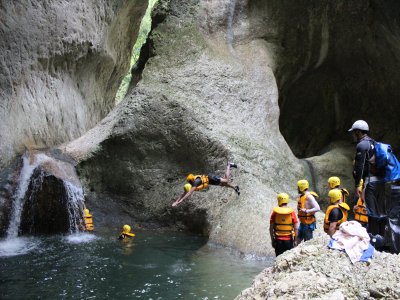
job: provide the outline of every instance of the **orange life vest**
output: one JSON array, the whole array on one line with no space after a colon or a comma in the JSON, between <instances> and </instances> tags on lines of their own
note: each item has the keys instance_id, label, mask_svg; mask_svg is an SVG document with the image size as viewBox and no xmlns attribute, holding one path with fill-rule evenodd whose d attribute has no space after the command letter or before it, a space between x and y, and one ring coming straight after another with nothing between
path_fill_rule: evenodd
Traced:
<instances>
[{"instance_id":1,"label":"orange life vest","mask_svg":"<svg viewBox=\"0 0 400 300\"><path fill-rule=\"evenodd\" d=\"M355 214L355 220L356 220L363 225L366 225L368 222L368 213L363 199L361 198L359 198L357 202L357 206L354 212Z\"/></svg>"},{"instance_id":2,"label":"orange life vest","mask_svg":"<svg viewBox=\"0 0 400 300\"><path fill-rule=\"evenodd\" d=\"M88 231L93 231L94 229L93 221L92 216L92 214L84 212L85 222L85 229Z\"/></svg>"},{"instance_id":3,"label":"orange life vest","mask_svg":"<svg viewBox=\"0 0 400 300\"><path fill-rule=\"evenodd\" d=\"M298 207L297 205L298 212L298 216L301 223L309 225L314 223L315 221L315 217L313 213L306 213L299 210L305 208L305 201L308 195L308 194L305 193L299 197L298 202Z\"/></svg>"},{"instance_id":4,"label":"orange life vest","mask_svg":"<svg viewBox=\"0 0 400 300\"><path fill-rule=\"evenodd\" d=\"M209 184L209 180L208 176L204 175L194 175L194 180L197 180L195 179L200 178L202 182L202 184L195 188L197 189L194 190L199 191L203 189L208 188ZM191 185L193 183L192 181Z\"/></svg>"},{"instance_id":5,"label":"orange life vest","mask_svg":"<svg viewBox=\"0 0 400 300\"><path fill-rule=\"evenodd\" d=\"M292 218L292 215L293 209L289 207L281 207L277 206L279 207L274 207L273 212L274 210L274 224L273 222L274 233L276 237L289 236L294 237L295 233L294 232L294 226Z\"/></svg>"},{"instance_id":6,"label":"orange life vest","mask_svg":"<svg viewBox=\"0 0 400 300\"><path fill-rule=\"evenodd\" d=\"M347 221L349 206L345 203L338 203L340 204L335 204L328 206L325 216L324 221L324 230L327 234L330 226L329 216L331 212L334 208L339 208L341 211L343 215L342 219L339 220L336 225L336 231L342 223Z\"/></svg>"}]
</instances>

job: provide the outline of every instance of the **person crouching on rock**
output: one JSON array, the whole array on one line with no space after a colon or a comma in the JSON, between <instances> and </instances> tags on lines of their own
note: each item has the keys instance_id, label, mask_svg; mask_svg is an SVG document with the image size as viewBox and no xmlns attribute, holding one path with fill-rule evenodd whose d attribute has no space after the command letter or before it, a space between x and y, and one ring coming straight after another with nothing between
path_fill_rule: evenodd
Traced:
<instances>
[{"instance_id":1,"label":"person crouching on rock","mask_svg":"<svg viewBox=\"0 0 400 300\"><path fill-rule=\"evenodd\" d=\"M340 224L347 221L348 213L350 208L347 204L343 202L343 195L341 191L342 190L334 189L329 191L328 195L330 203L326 211L324 221L324 230L331 238L335 232L339 229Z\"/></svg>"},{"instance_id":2,"label":"person crouching on rock","mask_svg":"<svg viewBox=\"0 0 400 300\"><path fill-rule=\"evenodd\" d=\"M234 189L237 194L240 195L239 186L233 186L229 183L230 179L230 168L237 168L237 165L233 163L228 163L225 173L223 177L214 174L202 175L197 175L189 174L186 179L188 183L184 184L184 192L176 199L172 205L174 207L178 206L181 203L192 195L194 191L202 190L206 188L210 185L217 185L227 187Z\"/></svg>"},{"instance_id":3,"label":"person crouching on rock","mask_svg":"<svg viewBox=\"0 0 400 300\"><path fill-rule=\"evenodd\" d=\"M270 219L270 226L269 230L272 243L272 246L275 250L276 257L277 256L288 250L292 249L295 245L295 233L298 231L299 223L295 213L293 209L287 206L289 199L288 194L284 193L277 194L278 206L274 207Z\"/></svg>"}]
</instances>

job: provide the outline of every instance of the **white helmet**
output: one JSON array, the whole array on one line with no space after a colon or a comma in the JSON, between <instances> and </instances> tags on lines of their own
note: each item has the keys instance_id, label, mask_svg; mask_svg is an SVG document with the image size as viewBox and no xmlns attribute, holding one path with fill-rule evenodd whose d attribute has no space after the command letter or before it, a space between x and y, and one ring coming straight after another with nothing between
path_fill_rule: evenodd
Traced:
<instances>
[{"instance_id":1,"label":"white helmet","mask_svg":"<svg viewBox=\"0 0 400 300\"><path fill-rule=\"evenodd\" d=\"M347 131L360 130L365 131L369 131L369 127L367 123L363 120L359 120L355 121L351 128Z\"/></svg>"}]
</instances>

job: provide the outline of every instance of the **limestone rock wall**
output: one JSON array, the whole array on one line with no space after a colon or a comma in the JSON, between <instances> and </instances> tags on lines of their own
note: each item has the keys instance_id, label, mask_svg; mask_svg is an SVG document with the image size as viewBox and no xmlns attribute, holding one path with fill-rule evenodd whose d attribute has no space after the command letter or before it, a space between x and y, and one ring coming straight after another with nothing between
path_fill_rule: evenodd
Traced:
<instances>
[{"instance_id":1,"label":"limestone rock wall","mask_svg":"<svg viewBox=\"0 0 400 300\"><path fill-rule=\"evenodd\" d=\"M375 251L374 257L370 263L364 262L357 262L353 265L345 252L328 249L327 245L329 241L328 235L320 231L314 239L301 244L297 247L280 255L273 266L266 269L255 278L251 287L243 291L234 299L239 300L274 299L322 299L326 300L335 299L396 299L400 298L399 289L399 256Z\"/></svg>"},{"instance_id":2,"label":"limestone rock wall","mask_svg":"<svg viewBox=\"0 0 400 300\"><path fill-rule=\"evenodd\" d=\"M279 124L283 135L297 157L307 157L319 154L331 141L339 139L350 139L346 131L356 119L365 119L370 125L372 135L394 145L398 153L400 147L398 115L397 103L399 94L398 87L400 80L397 70L400 62L398 47L400 33L397 17L400 11L400 3L396 1L298 1L294 2L273 1L251 1L251 6L259 17L263 16L262 26L265 30L265 39L275 44L277 50L276 77L280 93L279 102L281 114ZM271 30L276 34L270 35Z\"/></svg>"},{"instance_id":3,"label":"limestone rock wall","mask_svg":"<svg viewBox=\"0 0 400 300\"><path fill-rule=\"evenodd\" d=\"M147 7L147 1L36 1L19 1L5 0L0 3L0 140L0 167L4 167L17 155L28 149L46 148L76 139L99 122L114 107L114 96L121 80L128 68L132 46L135 41L141 19Z\"/></svg>"},{"instance_id":4,"label":"limestone rock wall","mask_svg":"<svg viewBox=\"0 0 400 300\"><path fill-rule=\"evenodd\" d=\"M244 251L261 254L271 252L268 234L268 219L278 192L285 191L296 197L296 180L304 174L304 167L294 156L280 133L278 125L279 112L277 84L272 70L273 54L265 40L251 38L252 26L235 21L220 20L221 12L212 5L226 5L227 10L235 14L245 12L240 6L230 8L231 2L203 1L162 1L155 14L155 20L163 20L154 27L150 40L149 59L143 71L141 79L117 108L98 126L79 139L65 146L64 151L81 161L78 167L80 173L85 182L89 201L107 198L110 194L117 195L123 208L128 211L139 221L154 220L166 224L177 224L189 229L209 235L212 241ZM233 171L233 184L238 184L242 192L238 198L232 189L212 187L206 192L199 192L175 210L170 207L174 199L182 193L186 175L190 172L201 174L212 172L222 175L228 160L237 162L239 168ZM236 42L227 36L237 29L244 35Z\"/></svg>"},{"instance_id":5,"label":"limestone rock wall","mask_svg":"<svg viewBox=\"0 0 400 300\"><path fill-rule=\"evenodd\" d=\"M117 86L129 63L130 50L138 29L138 24L147 5L145 1L89 2L67 2L61 1L3 1L1 6L0 43L1 55L0 82L1 104L0 108L1 168L26 148L57 147L76 161L89 203L103 225L112 220L134 220L176 226L209 235L212 241L244 251L263 254L272 252L268 235L268 218L277 193L284 191L296 198L296 180L305 177L324 195L328 176L341 175L345 188L350 186L352 145L342 141L348 138L345 133L354 119L363 118L369 122L375 136L395 145L398 141L397 102L398 27L396 19L400 6L394 1L299 1L295 3L273 0L161 0L153 16L154 26L128 94L123 102L110 112ZM187 173L223 173L228 160L238 162L239 168L233 171L233 184L239 184L242 192L238 198L232 190L213 186L205 193L198 193L175 210L169 206L181 192ZM13 171L0 177L7 184ZM307 157L307 161L299 161L296 157ZM10 193L2 188L0 196Z\"/></svg>"}]
</instances>

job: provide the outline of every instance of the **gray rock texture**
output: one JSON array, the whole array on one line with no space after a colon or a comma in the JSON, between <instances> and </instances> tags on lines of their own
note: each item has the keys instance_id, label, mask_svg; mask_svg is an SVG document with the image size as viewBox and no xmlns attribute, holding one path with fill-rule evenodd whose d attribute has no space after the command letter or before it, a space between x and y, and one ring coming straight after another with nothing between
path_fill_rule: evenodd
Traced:
<instances>
[{"instance_id":1,"label":"gray rock texture","mask_svg":"<svg viewBox=\"0 0 400 300\"><path fill-rule=\"evenodd\" d=\"M326 300L349 299L399 299L400 293L399 256L382 252L375 251L374 257L370 263L360 262L353 264L344 252L328 249L329 236L323 232L321 227L316 230L314 239L301 244L297 247L278 256L274 265L266 269L256 277L251 287L243 291L235 299L240 300L283 299L322 299Z\"/></svg>"},{"instance_id":2,"label":"gray rock texture","mask_svg":"<svg viewBox=\"0 0 400 300\"><path fill-rule=\"evenodd\" d=\"M54 146L77 138L98 123L114 107L114 98L122 77L126 74L129 64L132 47L135 41L141 19L147 7L147 1L55 1L43 0L21 1L5 0L0 3L0 141L0 169L11 162L13 158L28 149L39 149Z\"/></svg>"},{"instance_id":3,"label":"gray rock texture","mask_svg":"<svg viewBox=\"0 0 400 300\"><path fill-rule=\"evenodd\" d=\"M19 234L24 235L56 234L59 233L73 233L84 228L83 208L84 208L82 187L76 173L74 166L66 162L57 160L46 155L43 159L33 171L24 199L21 214L21 220L19 228ZM31 159L35 159L35 154L31 153Z\"/></svg>"},{"instance_id":4,"label":"gray rock texture","mask_svg":"<svg viewBox=\"0 0 400 300\"><path fill-rule=\"evenodd\" d=\"M119 227L124 221L153 222L209 235L210 240L246 252L269 255L272 251L268 235L268 220L277 193L285 191L294 199L296 195L296 181L304 177L310 180L314 189L321 194L321 203L326 200L326 179L334 174L342 178L343 186L352 190L351 174L352 146L346 132L354 120L361 118L370 122L374 137L390 142L397 149L399 126L397 120L398 53L399 30L397 20L400 4L395 1L300 1L292 2L272 0L161 0L153 16L153 30L133 75L134 80L125 99L112 112L115 92L128 67L130 52L148 1L68 2L61 1L2 1L0 8L0 160L0 206L7 210L17 163L13 158L27 149L56 147L75 161L84 186L87 201L99 225L113 224ZM242 192L239 198L231 189L212 187L206 192L198 192L175 210L170 204L182 191L185 176L189 173L223 173L227 161L236 161L240 167L233 171L233 184L239 184ZM6 223L7 215L2 211L0 224Z\"/></svg>"},{"instance_id":5,"label":"gray rock texture","mask_svg":"<svg viewBox=\"0 0 400 300\"><path fill-rule=\"evenodd\" d=\"M123 207L140 220L155 220L169 224L176 223L197 232L208 234L211 241L235 248L241 251L261 254L271 251L268 233L268 219L278 191L287 191L295 196L296 180L304 174L303 166L294 156L279 132L278 121L279 115L277 85L270 65L271 59L268 48L264 42L250 39L234 47L220 32L228 31L226 23L218 21L220 11L213 8L209 11L208 3L195 1L172 1L159 7L154 18L164 20L154 28L151 38L151 51L141 79L122 103L98 126L79 139L67 145L64 150L80 162L78 169L87 186L87 199L97 199L112 194L118 196ZM239 198L232 189L211 186L207 192L197 192L193 197L176 209L169 206L182 191L186 175L191 172L201 174L215 172L222 175L228 160L236 161L240 167L233 171L233 184L238 184L242 192Z\"/></svg>"},{"instance_id":6,"label":"gray rock texture","mask_svg":"<svg viewBox=\"0 0 400 300\"><path fill-rule=\"evenodd\" d=\"M268 218L278 192L285 191L296 198L295 184L297 180L304 177L310 180L315 190L321 195L321 207L325 206L328 177L335 175L342 178L343 186L352 191L351 168L353 149L346 132L354 119L364 117L373 111L359 100L349 101L359 92L366 97L366 93L359 83L368 81L370 73L362 71L370 56L378 55L378 51L361 51L357 43L352 50L349 41L356 38L368 20L361 17L367 14L376 22L389 27L392 21L379 14L391 15L386 5L378 1L373 5L321 2L310 5L302 1L292 5L279 1L161 1L153 16L154 28L143 54L148 58L141 74L136 75L126 99L95 128L61 149L80 162L78 168L87 188L87 198L94 202L98 199L118 199L117 205L140 221L151 220L169 225L173 224L209 235L212 241L244 251L263 254L272 252L268 235ZM242 193L238 198L232 190L211 187L208 192L198 193L176 210L169 207L174 198L181 193L186 173L223 173L227 160L238 161L239 169L233 171L234 183L240 185ZM372 119L366 118L381 136L390 125L380 126L375 117L379 110L375 109ZM377 27L363 31L370 47L375 41ZM359 75L354 82L359 88L353 92L349 77L354 76L353 71ZM376 94L369 89L368 100L371 104ZM375 74L379 68L377 60L370 72ZM343 9L350 19L342 20L340 15ZM304 161L298 161L291 151L300 157L309 157ZM389 111L389 105L390 101L381 107Z\"/></svg>"}]
</instances>

